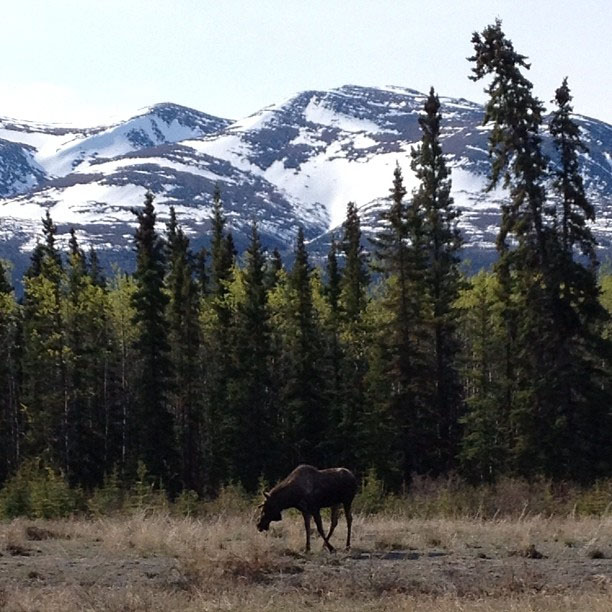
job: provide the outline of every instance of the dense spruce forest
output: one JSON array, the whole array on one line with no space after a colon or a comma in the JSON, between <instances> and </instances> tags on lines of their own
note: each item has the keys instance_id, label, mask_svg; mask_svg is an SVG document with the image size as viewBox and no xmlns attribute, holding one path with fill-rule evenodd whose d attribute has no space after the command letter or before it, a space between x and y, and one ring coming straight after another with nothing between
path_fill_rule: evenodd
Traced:
<instances>
[{"instance_id":1,"label":"dense spruce forest","mask_svg":"<svg viewBox=\"0 0 612 612\"><path fill-rule=\"evenodd\" d=\"M286 269L278 252L265 252L254 223L247 251L237 255L224 215L222 192L216 192L209 250L195 253L174 212L165 228L156 223L153 195L135 213L139 225L134 237L135 273L103 273L93 248L85 252L73 231L67 254L59 251L52 217L42 219L43 238L33 251L19 301L9 281L10 262L0 262L0 485L32 461L62 473L70 485L92 491L112 473L127 487L143 468L173 496L188 489L209 496L231 481L251 492L280 478L301 461L319 466L346 465L361 475L371 472L393 491L416 475L460 474L472 482L491 482L504 474L588 483L612 475L611 278L599 269L595 241L588 227L595 211L585 192L580 173L580 155L585 149L572 116L571 93L566 79L556 91L549 129L555 144L554 157L548 158L541 148L544 109L524 74L528 65L496 23L473 36L472 79L488 81L485 125L490 127L491 187L504 186L507 194L498 235L498 259L493 268L468 277L462 266L458 211L450 195L451 177L440 142L440 103L432 87L420 119L422 138L405 164L418 176L419 188L407 194L400 165L389 178L389 205L376 240L363 240L356 206L349 202L342 233L334 237L325 266L312 266L302 232L298 230L291 267Z\"/></svg>"}]
</instances>

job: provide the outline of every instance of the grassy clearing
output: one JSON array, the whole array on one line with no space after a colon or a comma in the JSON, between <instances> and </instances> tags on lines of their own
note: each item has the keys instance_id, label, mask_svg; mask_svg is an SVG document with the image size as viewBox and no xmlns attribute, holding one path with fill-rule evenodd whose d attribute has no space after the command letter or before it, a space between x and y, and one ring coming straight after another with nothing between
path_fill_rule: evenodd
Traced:
<instances>
[{"instance_id":1,"label":"grassy clearing","mask_svg":"<svg viewBox=\"0 0 612 612\"><path fill-rule=\"evenodd\" d=\"M609 611L612 607L612 518L524 516L515 519L447 518L410 518L401 514L357 515L354 522L354 550L331 555L323 551L315 539L312 553L305 555L303 525L300 517L290 512L266 534L257 533L251 509L196 518L175 516L167 512L137 512L130 515L89 519L31 520L21 519L0 523L0 610L38 610L42 612L174 610L331 610L499 611L528 610L547 612L570 610ZM343 520L332 540L340 545L346 533Z\"/></svg>"}]
</instances>

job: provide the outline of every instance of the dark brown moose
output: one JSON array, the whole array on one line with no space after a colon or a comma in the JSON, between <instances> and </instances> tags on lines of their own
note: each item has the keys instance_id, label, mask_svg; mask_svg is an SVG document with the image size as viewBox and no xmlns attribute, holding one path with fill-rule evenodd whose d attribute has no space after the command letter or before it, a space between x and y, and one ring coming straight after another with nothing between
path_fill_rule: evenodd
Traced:
<instances>
[{"instance_id":1,"label":"dark brown moose","mask_svg":"<svg viewBox=\"0 0 612 612\"><path fill-rule=\"evenodd\" d=\"M301 511L304 518L306 533L306 551L310 551L310 518L313 517L319 533L329 551L333 552L334 548L329 541L338 522L338 515L341 505L343 505L347 524L347 536L346 547L350 549L352 519L351 506L357 490L357 481L351 471L342 467L320 470L310 465L300 465L270 491L265 493L265 501L260 505L261 513L257 526L259 531L268 530L271 522L282 520L281 511L290 508L295 508ZM331 523L329 533L325 535L321 519L320 508L331 507Z\"/></svg>"}]
</instances>

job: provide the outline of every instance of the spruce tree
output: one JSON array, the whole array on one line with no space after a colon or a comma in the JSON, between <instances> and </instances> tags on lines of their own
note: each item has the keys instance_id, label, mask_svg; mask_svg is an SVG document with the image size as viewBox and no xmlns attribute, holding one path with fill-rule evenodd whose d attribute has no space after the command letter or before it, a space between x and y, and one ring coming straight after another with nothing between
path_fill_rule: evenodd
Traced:
<instances>
[{"instance_id":1,"label":"spruce tree","mask_svg":"<svg viewBox=\"0 0 612 612\"><path fill-rule=\"evenodd\" d=\"M23 406L28 415L28 425L25 437L25 445L27 452L40 458L47 463L63 469L66 474L69 470L68 405L66 332L62 306L65 277L61 262L61 256L55 245L57 229L47 210L43 223L44 241L33 251L31 264L24 281L23 374Z\"/></svg>"},{"instance_id":2,"label":"spruce tree","mask_svg":"<svg viewBox=\"0 0 612 612\"><path fill-rule=\"evenodd\" d=\"M221 201L220 190L216 187L213 199L210 282L210 288L206 303L211 312L210 328L203 350L203 359L206 363L205 389L206 393L206 411L204 424L206 463L208 470L208 489L214 491L229 478L232 457L231 434L232 426L228 400L228 383L232 377L232 365L228 349L231 345L232 308L230 302L229 289L233 276L235 251L231 234L225 230L226 222Z\"/></svg>"},{"instance_id":3,"label":"spruce tree","mask_svg":"<svg viewBox=\"0 0 612 612\"><path fill-rule=\"evenodd\" d=\"M420 263L418 279L427 303L423 316L431 335L429 352L433 357L427 383L432 386L431 400L437 440L431 445L438 450L439 457L433 460L432 469L444 472L451 468L456 454L459 437L458 420L461 413L461 391L456 362L459 346L456 329L457 325L457 310L453 307L461 285L458 254L462 241L457 225L459 213L450 194L451 186L450 172L446 165L440 142L440 102L432 87L424 106L424 113L419 119L422 135L421 143L411 151L412 162L411 166L420 184L413 194L410 220L419 221L409 225L414 254L413 260Z\"/></svg>"},{"instance_id":4,"label":"spruce tree","mask_svg":"<svg viewBox=\"0 0 612 612\"><path fill-rule=\"evenodd\" d=\"M504 322L503 317L504 305L500 299L498 282L496 275L482 271L471 279L469 287L464 288L458 302L458 309L461 314L460 327L463 349L459 361L463 377L466 411L461 420L463 425L459 457L462 474L475 482L485 482L494 481L509 470L509 453L511 446L509 413L504 409L505 370L504 351Z\"/></svg>"},{"instance_id":5,"label":"spruce tree","mask_svg":"<svg viewBox=\"0 0 612 612\"><path fill-rule=\"evenodd\" d=\"M114 345L110 331L107 295L104 287L100 285L99 271L94 278L87 269L86 257L79 245L75 233L72 229L69 247L65 309L66 316L67 376L69 392L68 410L69 454L68 461L70 482L90 489L101 484L105 473L109 473L118 458L116 454L109 455L110 438L116 435L117 407L112 400L113 376L113 356Z\"/></svg>"},{"instance_id":6,"label":"spruce tree","mask_svg":"<svg viewBox=\"0 0 612 612\"><path fill-rule=\"evenodd\" d=\"M271 255L270 254L267 258L265 273L265 285L267 290L269 291L275 287L278 280L279 274L283 267L282 259L280 253L277 248L274 248Z\"/></svg>"},{"instance_id":7,"label":"spruce tree","mask_svg":"<svg viewBox=\"0 0 612 612\"><path fill-rule=\"evenodd\" d=\"M345 256L342 279L342 301L344 314L348 320L353 321L359 318L365 307L369 277L366 255L361 244L361 232L360 221L356 206L352 201L347 204L347 212L343 227L342 249Z\"/></svg>"},{"instance_id":8,"label":"spruce tree","mask_svg":"<svg viewBox=\"0 0 612 612\"><path fill-rule=\"evenodd\" d=\"M102 288L106 288L107 282L96 251L92 244L89 250L87 263L88 273L94 285Z\"/></svg>"},{"instance_id":9,"label":"spruce tree","mask_svg":"<svg viewBox=\"0 0 612 612\"><path fill-rule=\"evenodd\" d=\"M0 259L0 293L4 294L8 294L12 292L12 287L9 281L8 273L8 269L5 267L5 263Z\"/></svg>"},{"instance_id":10,"label":"spruce tree","mask_svg":"<svg viewBox=\"0 0 612 612\"><path fill-rule=\"evenodd\" d=\"M135 312L133 322L137 327L138 334L134 347L138 356L138 368L136 384L136 410L134 427L137 433L138 447L136 458L142 461L150 474L172 489L176 486L177 467L173 420L169 407L169 383L171 375L171 364L169 356L167 309L169 299L164 285L165 263L163 242L155 229L156 218L152 193L146 193L143 209L134 211L139 222L135 235L135 246L137 257L137 267L134 275L137 288L132 298Z\"/></svg>"},{"instance_id":11,"label":"spruce tree","mask_svg":"<svg viewBox=\"0 0 612 612\"><path fill-rule=\"evenodd\" d=\"M391 205L383 216L384 227L374 242L376 258L375 268L381 271L385 280L383 300L386 316L381 317L386 328L377 330L382 336L379 341L384 343L376 353L376 360L388 359L386 366L378 363L376 367L378 372L385 372L392 390L389 400L390 405L381 404L380 409L386 414L385 419L392 419L395 423L393 429L395 438L390 444L394 448L393 452L397 473L407 479L411 472L428 471L429 442L422 434L424 426L431 431L431 424L424 425L429 411L426 390L422 385L427 371L427 362L424 348L422 315L424 291L422 284L423 257L420 234L421 212L414 204L405 202L406 191L401 170L398 164L394 171L393 185L390 191ZM376 385L380 388L381 382L376 379Z\"/></svg>"},{"instance_id":12,"label":"spruce tree","mask_svg":"<svg viewBox=\"0 0 612 612\"><path fill-rule=\"evenodd\" d=\"M547 161L542 151L540 131L543 108L541 102L532 94L532 85L520 71L529 67L525 56L518 54L501 29L501 21L497 21L479 34L473 34L475 54L470 60L474 63L472 80L479 80L492 74L492 81L485 91L490 95L485 110L484 123L492 126L489 145L492 160L490 183L491 188L500 182L509 192L508 202L503 205L500 229L497 242L499 259L496 267L505 308L507 376L506 410L511 414L515 470L524 475L543 470L542 449L546 426L550 427L553 416L547 403L546 379L551 367L551 322L549 249L551 244L550 227L545 218L545 175Z\"/></svg>"},{"instance_id":13,"label":"spruce tree","mask_svg":"<svg viewBox=\"0 0 612 612\"><path fill-rule=\"evenodd\" d=\"M609 363L612 353L610 344L602 339L602 330L609 316L601 304L597 275L596 242L589 226L595 217L594 207L587 197L580 169L580 154L588 151L581 139L579 127L572 117L571 95L566 77L555 93L556 108L551 117L550 130L557 155L553 181L556 231L554 307L556 338L556 361L551 382L557 405L556 422L557 438L548 458L548 471L559 476L567 476L584 481L606 474L612 463L612 452L603 432L611 425L609 411L603 407L610 404L602 364Z\"/></svg>"},{"instance_id":14,"label":"spruce tree","mask_svg":"<svg viewBox=\"0 0 612 612\"><path fill-rule=\"evenodd\" d=\"M324 290L327 308L322 320L324 351L323 360L327 382L327 395L326 402L329 406L329 430L328 437L330 453L335 464L350 465L350 460L346 459L347 443L343 430L343 419L346 397L343 376L343 363L344 353L341 339L342 331L341 289L342 273L339 266L338 257L339 246L332 234L327 260L326 273L326 283Z\"/></svg>"},{"instance_id":15,"label":"spruce tree","mask_svg":"<svg viewBox=\"0 0 612 612\"><path fill-rule=\"evenodd\" d=\"M194 275L193 259L189 247L189 240L178 225L174 207L171 207L166 237L168 260L167 286L170 294L170 301L168 310L170 353L172 365L172 375L170 389L170 398L171 410L175 420L179 450L181 484L184 489L202 492L203 474L204 469L201 445L203 406L201 401L202 389L200 382L201 367L199 361L200 342L199 323L199 291Z\"/></svg>"},{"instance_id":16,"label":"spruce tree","mask_svg":"<svg viewBox=\"0 0 612 612\"><path fill-rule=\"evenodd\" d=\"M505 409L510 413L514 470L526 476L543 473L559 478L566 476L574 470L577 453L572 448L574 405L561 397L578 395L584 403L593 405L576 386L569 390L564 383L570 380L596 382L596 373L579 360L572 365L572 349L585 340L583 321L574 316L562 296L574 293L572 288L562 286L567 282L572 286L584 275L582 266L569 266L568 233L564 234L563 210L560 220L547 198L548 161L541 148L542 103L532 95L532 85L520 71L529 68L525 57L516 52L497 22L472 38L476 53L471 59L474 63L474 81L492 75L492 82L486 90L491 98L486 106L485 123L492 124L490 147L492 158L491 187L503 177L502 185L508 189L509 199L503 207L498 245L499 257L497 272L505 308L504 317L506 328L506 379ZM576 191L563 193L561 208L575 205ZM552 120L558 134L566 108ZM559 273L564 266L572 271L561 283ZM561 160L561 171L568 180L570 169ZM591 393L595 394L598 384L588 384ZM591 292L590 304L596 305L597 297ZM562 100L568 98L566 91L559 93Z\"/></svg>"},{"instance_id":17,"label":"spruce tree","mask_svg":"<svg viewBox=\"0 0 612 612\"><path fill-rule=\"evenodd\" d=\"M276 434L272 409L270 359L270 337L265 280L265 266L266 262L257 227L253 223L249 245L245 255L246 261L242 276L243 297L237 300L233 330L232 357L232 376L229 392L229 400L233 416L233 474L248 491L255 492L262 476L268 479L273 478L272 468L275 452ZM244 444L244 440L249 440L249 444Z\"/></svg>"},{"instance_id":18,"label":"spruce tree","mask_svg":"<svg viewBox=\"0 0 612 612\"><path fill-rule=\"evenodd\" d=\"M355 465L357 461L357 451L361 414L364 403L364 386L363 382L367 366L365 356L366 351L364 341L365 331L363 317L368 301L369 274L366 254L363 249L360 219L355 203L348 202L341 243L344 264L342 270L340 304L340 314L341 350L339 357L340 378L342 385L341 419L338 425L338 432L340 436L340 461L349 465Z\"/></svg>"},{"instance_id":19,"label":"spruce tree","mask_svg":"<svg viewBox=\"0 0 612 612\"><path fill-rule=\"evenodd\" d=\"M296 241L294 262L289 278L289 285L292 292L292 315L293 338L287 352L289 363L289 375L283 386L283 399L286 403L287 440L292 451L292 457L295 462L309 462L315 465L324 463L324 453L321 445L328 427L327 407L323 400L324 395L320 369L321 341L313 300L311 281L311 269L305 244L303 230L299 227Z\"/></svg>"},{"instance_id":20,"label":"spruce tree","mask_svg":"<svg viewBox=\"0 0 612 612\"><path fill-rule=\"evenodd\" d=\"M7 476L16 470L20 460L20 449L23 430L22 415L20 409L19 335L20 327L20 314L4 263L0 259L0 483L4 482Z\"/></svg>"}]
</instances>

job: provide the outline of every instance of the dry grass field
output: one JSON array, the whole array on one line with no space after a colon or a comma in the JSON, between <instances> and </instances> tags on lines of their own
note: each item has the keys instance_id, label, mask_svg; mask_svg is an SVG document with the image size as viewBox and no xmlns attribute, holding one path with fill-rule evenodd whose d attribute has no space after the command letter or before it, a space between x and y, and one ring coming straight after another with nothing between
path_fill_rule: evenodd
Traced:
<instances>
[{"instance_id":1,"label":"dry grass field","mask_svg":"<svg viewBox=\"0 0 612 612\"><path fill-rule=\"evenodd\" d=\"M290 512L266 534L257 533L251 510L200 518L178 518L167 513L138 513L123 517L46 521L16 520L0 523L0 609L10 611L68 612L89 610L118 611L178 610L187 611L239 610L326 611L384 610L427 611L570 611L609 612L612 608L612 518L548 518L536 516L513 519L415 519L390 515L355 516L353 550L330 554L322 550L320 539L314 539L313 552L305 555L302 517ZM332 540L340 548L346 533L343 518Z\"/></svg>"}]
</instances>

